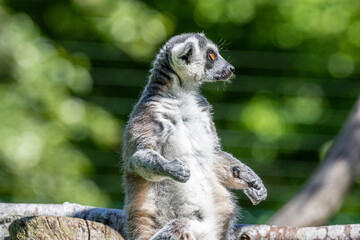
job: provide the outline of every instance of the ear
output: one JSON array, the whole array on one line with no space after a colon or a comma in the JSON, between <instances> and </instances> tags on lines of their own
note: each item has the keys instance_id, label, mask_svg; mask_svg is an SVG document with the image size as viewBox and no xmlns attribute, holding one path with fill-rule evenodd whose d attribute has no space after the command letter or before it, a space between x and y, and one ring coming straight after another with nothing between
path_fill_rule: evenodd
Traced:
<instances>
[{"instance_id":1,"label":"ear","mask_svg":"<svg viewBox=\"0 0 360 240\"><path fill-rule=\"evenodd\" d=\"M183 43L178 45L174 47L172 52L173 58L173 60L179 63L184 62L187 64L189 64L194 53L194 43L192 42L186 42L188 43Z\"/></svg>"}]
</instances>

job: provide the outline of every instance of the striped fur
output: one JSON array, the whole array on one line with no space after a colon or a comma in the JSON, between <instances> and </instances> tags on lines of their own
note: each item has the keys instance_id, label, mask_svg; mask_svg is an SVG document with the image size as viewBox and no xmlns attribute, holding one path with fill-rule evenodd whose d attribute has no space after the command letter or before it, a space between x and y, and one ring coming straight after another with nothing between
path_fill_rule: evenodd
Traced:
<instances>
[{"instance_id":1,"label":"striped fur","mask_svg":"<svg viewBox=\"0 0 360 240\"><path fill-rule=\"evenodd\" d=\"M229 154L222 151L212 118L212 107L199 92L199 88L202 83L220 80L226 81L233 76L233 67L221 57L216 46L202 34L183 34L172 38L162 47L154 62L148 82L139 101L132 112L124 134L123 153L124 186L126 194L125 208L127 215L126 231L128 240L193 239L204 240L235 239L232 227L237 214L237 208L233 195L225 188L247 189L249 197L256 202L264 199L264 190L266 198L266 191L260 179L252 170ZM216 54L216 61L209 58L210 51Z\"/></svg>"}]
</instances>

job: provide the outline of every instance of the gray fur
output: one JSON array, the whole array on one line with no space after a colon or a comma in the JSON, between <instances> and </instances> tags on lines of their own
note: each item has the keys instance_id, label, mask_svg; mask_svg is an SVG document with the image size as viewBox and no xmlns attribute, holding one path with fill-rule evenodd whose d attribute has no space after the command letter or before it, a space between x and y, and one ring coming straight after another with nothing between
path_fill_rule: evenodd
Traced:
<instances>
[{"instance_id":1,"label":"gray fur","mask_svg":"<svg viewBox=\"0 0 360 240\"><path fill-rule=\"evenodd\" d=\"M150 239L154 240L167 239L191 239L207 240L224 239L229 240L234 239L233 224L237 214L237 207L232 194L226 188L243 189L255 205L266 197L266 190L261 180L252 170L228 153L222 151L212 118L212 107L198 91L202 83L221 80L226 82L233 76L234 68L222 58L218 51L217 46L203 35L190 33L173 37L162 47L153 64L149 81L131 115L124 134L123 151L124 186L126 194L125 207L127 215L127 239L131 240ZM212 51L217 56L214 61L209 56Z\"/></svg>"}]
</instances>

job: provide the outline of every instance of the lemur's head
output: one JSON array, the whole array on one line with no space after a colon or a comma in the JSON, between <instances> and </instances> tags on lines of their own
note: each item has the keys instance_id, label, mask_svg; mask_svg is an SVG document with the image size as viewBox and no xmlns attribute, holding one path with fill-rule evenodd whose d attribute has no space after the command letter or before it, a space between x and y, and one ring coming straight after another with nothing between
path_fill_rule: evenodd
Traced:
<instances>
[{"instance_id":1,"label":"lemur's head","mask_svg":"<svg viewBox=\"0 0 360 240\"><path fill-rule=\"evenodd\" d=\"M219 54L218 47L210 40L206 38L204 34L198 33L189 33L175 36L168 41L161 49L156 61L160 66L164 67L164 64L159 63L158 61L166 61L167 65L179 79L181 85L187 88L195 88L204 82L223 81L229 80L234 74L235 68L229 63Z\"/></svg>"}]
</instances>

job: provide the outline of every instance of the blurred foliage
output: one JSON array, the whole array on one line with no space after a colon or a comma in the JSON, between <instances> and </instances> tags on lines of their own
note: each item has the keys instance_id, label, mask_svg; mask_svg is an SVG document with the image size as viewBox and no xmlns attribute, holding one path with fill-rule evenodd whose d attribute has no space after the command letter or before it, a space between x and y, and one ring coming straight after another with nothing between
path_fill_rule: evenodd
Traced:
<instances>
[{"instance_id":1,"label":"blurred foliage","mask_svg":"<svg viewBox=\"0 0 360 240\"><path fill-rule=\"evenodd\" d=\"M238 78L223 92L223 84L208 85L202 90L214 107L216 124L225 148L241 159L253 159L249 165L258 171L269 188L268 200L255 208L243 199L240 204L245 208L243 219L246 223L264 222L280 207L293 196L329 149L346 116L359 93L360 19L360 2L356 0L290 0L202 0L174 1L158 0L151 1L129 0L60 0L52 1L0 0L0 149L0 200L33 202L40 201L58 202L67 201L103 206L121 207L122 196L115 152L120 140L122 126L145 83L149 65L160 45L172 35L184 32L204 32L223 49L222 53L237 68ZM353 193L349 195L344 206L332 221L336 223L350 223L359 220L360 206L356 200L359 195L359 181Z\"/></svg>"},{"instance_id":2,"label":"blurred foliage","mask_svg":"<svg viewBox=\"0 0 360 240\"><path fill-rule=\"evenodd\" d=\"M51 27L55 26L57 32L66 34L78 30L82 31L88 23L95 33L101 40L114 44L133 57L140 61L144 57L148 59L150 55L153 55L157 49L158 45L166 39L166 37L172 33L174 27L172 21L159 12L148 8L145 3L140 1L124 0L120 1L114 0L93 0L89 1L77 0L71 3L71 9L63 3L56 4L49 9L45 14L47 22ZM87 16L86 19L79 17L79 13Z\"/></svg>"},{"instance_id":3,"label":"blurred foliage","mask_svg":"<svg viewBox=\"0 0 360 240\"><path fill-rule=\"evenodd\" d=\"M167 17L159 12L148 8L145 3L138 1L124 0L120 1L114 0L107 0L103 1L97 0L85 1L80 0L72 2L62 1L56 1L47 5L44 10L44 24L59 36L70 36L82 39L94 39L110 43L115 45L134 58L138 60L149 60L149 57L155 53L159 44L165 40L167 36L173 32L174 28L173 22Z\"/></svg>"},{"instance_id":4,"label":"blurred foliage","mask_svg":"<svg viewBox=\"0 0 360 240\"><path fill-rule=\"evenodd\" d=\"M71 141L78 141L84 138L91 138L93 142L102 147L108 147L117 144L119 139L119 125L113 117L100 108L87 103L74 95L83 94L91 91L92 80L86 67L72 63L71 58L65 52L57 50L49 41L42 37L38 30L27 16L22 14L14 15L7 14L4 8L0 8L0 63L1 69L0 104L0 177L1 181L0 195L8 195L15 199L53 201L57 202L70 201L88 204L106 204L108 199L93 182L89 181L86 177L93 169L88 157L73 145ZM86 58L83 62L89 62Z\"/></svg>"}]
</instances>

